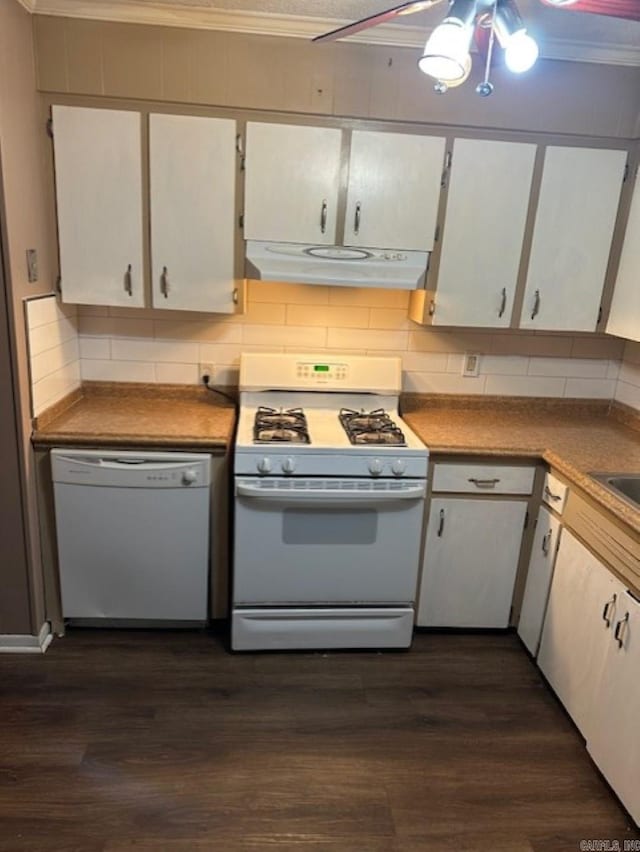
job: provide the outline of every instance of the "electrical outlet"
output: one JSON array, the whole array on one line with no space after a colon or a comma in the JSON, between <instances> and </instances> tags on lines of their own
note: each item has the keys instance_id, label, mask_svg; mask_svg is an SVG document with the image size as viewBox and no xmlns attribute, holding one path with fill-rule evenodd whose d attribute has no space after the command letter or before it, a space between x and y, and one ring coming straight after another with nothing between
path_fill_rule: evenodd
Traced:
<instances>
[{"instance_id":1,"label":"electrical outlet","mask_svg":"<svg viewBox=\"0 0 640 852\"><path fill-rule=\"evenodd\" d=\"M208 377L208 380L211 381L213 377L213 372L214 368L212 363L208 362L202 362L199 366L199 373L200 377L203 382L205 381L205 377Z\"/></svg>"},{"instance_id":2,"label":"electrical outlet","mask_svg":"<svg viewBox=\"0 0 640 852\"><path fill-rule=\"evenodd\" d=\"M476 353L465 353L462 372L462 375L466 377L477 377L479 373L480 359L480 354Z\"/></svg>"}]
</instances>

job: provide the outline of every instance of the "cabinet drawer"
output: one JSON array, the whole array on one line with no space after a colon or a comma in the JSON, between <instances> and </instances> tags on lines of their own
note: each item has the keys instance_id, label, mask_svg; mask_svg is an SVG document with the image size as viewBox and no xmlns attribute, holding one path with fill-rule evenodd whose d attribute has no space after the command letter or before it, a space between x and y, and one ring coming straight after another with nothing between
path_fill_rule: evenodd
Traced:
<instances>
[{"instance_id":1,"label":"cabinet drawer","mask_svg":"<svg viewBox=\"0 0 640 852\"><path fill-rule=\"evenodd\" d=\"M548 471L545 476L542 497L543 502L559 514L562 515L564 510L568 494L569 487Z\"/></svg>"},{"instance_id":2,"label":"cabinet drawer","mask_svg":"<svg viewBox=\"0 0 640 852\"><path fill-rule=\"evenodd\" d=\"M517 494L529 495L532 491L535 471L535 467L523 466L511 466L495 464L475 464L441 463L434 466L433 492Z\"/></svg>"}]
</instances>

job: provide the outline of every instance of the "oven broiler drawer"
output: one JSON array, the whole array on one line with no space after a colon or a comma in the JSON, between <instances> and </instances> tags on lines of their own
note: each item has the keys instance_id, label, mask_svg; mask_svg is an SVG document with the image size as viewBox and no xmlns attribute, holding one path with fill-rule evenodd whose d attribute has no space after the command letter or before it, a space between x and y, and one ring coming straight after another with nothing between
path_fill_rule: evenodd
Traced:
<instances>
[{"instance_id":1,"label":"oven broiler drawer","mask_svg":"<svg viewBox=\"0 0 640 852\"><path fill-rule=\"evenodd\" d=\"M234 610L232 621L232 648L238 651L265 650L349 648L408 648L411 642L414 617L413 609L409 607L349 608L313 608L309 607L256 609L239 607Z\"/></svg>"}]
</instances>

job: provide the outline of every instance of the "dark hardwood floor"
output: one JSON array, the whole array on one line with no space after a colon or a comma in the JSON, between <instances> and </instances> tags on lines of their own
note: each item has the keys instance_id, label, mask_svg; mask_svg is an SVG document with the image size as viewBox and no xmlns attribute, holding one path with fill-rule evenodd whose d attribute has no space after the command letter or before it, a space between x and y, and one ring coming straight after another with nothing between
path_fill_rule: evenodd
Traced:
<instances>
[{"instance_id":1,"label":"dark hardwood floor","mask_svg":"<svg viewBox=\"0 0 640 852\"><path fill-rule=\"evenodd\" d=\"M207 633L72 631L41 657L0 657L0 851L73 850L80 852L226 852L283 850L287 852L562 852L579 849L580 840L640 838L589 759L581 739L514 635L417 635L411 652L313 653L231 655L218 637Z\"/></svg>"}]
</instances>

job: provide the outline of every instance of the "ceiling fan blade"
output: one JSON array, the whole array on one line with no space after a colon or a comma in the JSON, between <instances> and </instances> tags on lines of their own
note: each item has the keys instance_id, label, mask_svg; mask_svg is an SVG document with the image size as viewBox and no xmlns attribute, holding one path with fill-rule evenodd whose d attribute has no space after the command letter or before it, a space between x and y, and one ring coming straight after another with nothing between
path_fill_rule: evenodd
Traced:
<instances>
[{"instance_id":1,"label":"ceiling fan blade","mask_svg":"<svg viewBox=\"0 0 640 852\"><path fill-rule=\"evenodd\" d=\"M331 41L348 36L369 28L392 20L397 17L422 11L432 7L442 0L414 0L414 2L406 2L382 12L362 19L313 38L313 42Z\"/></svg>"},{"instance_id":2,"label":"ceiling fan blade","mask_svg":"<svg viewBox=\"0 0 640 852\"><path fill-rule=\"evenodd\" d=\"M574 0L541 0L542 3L550 7L567 11L582 12L626 19L640 21L640 0Z\"/></svg>"}]
</instances>

